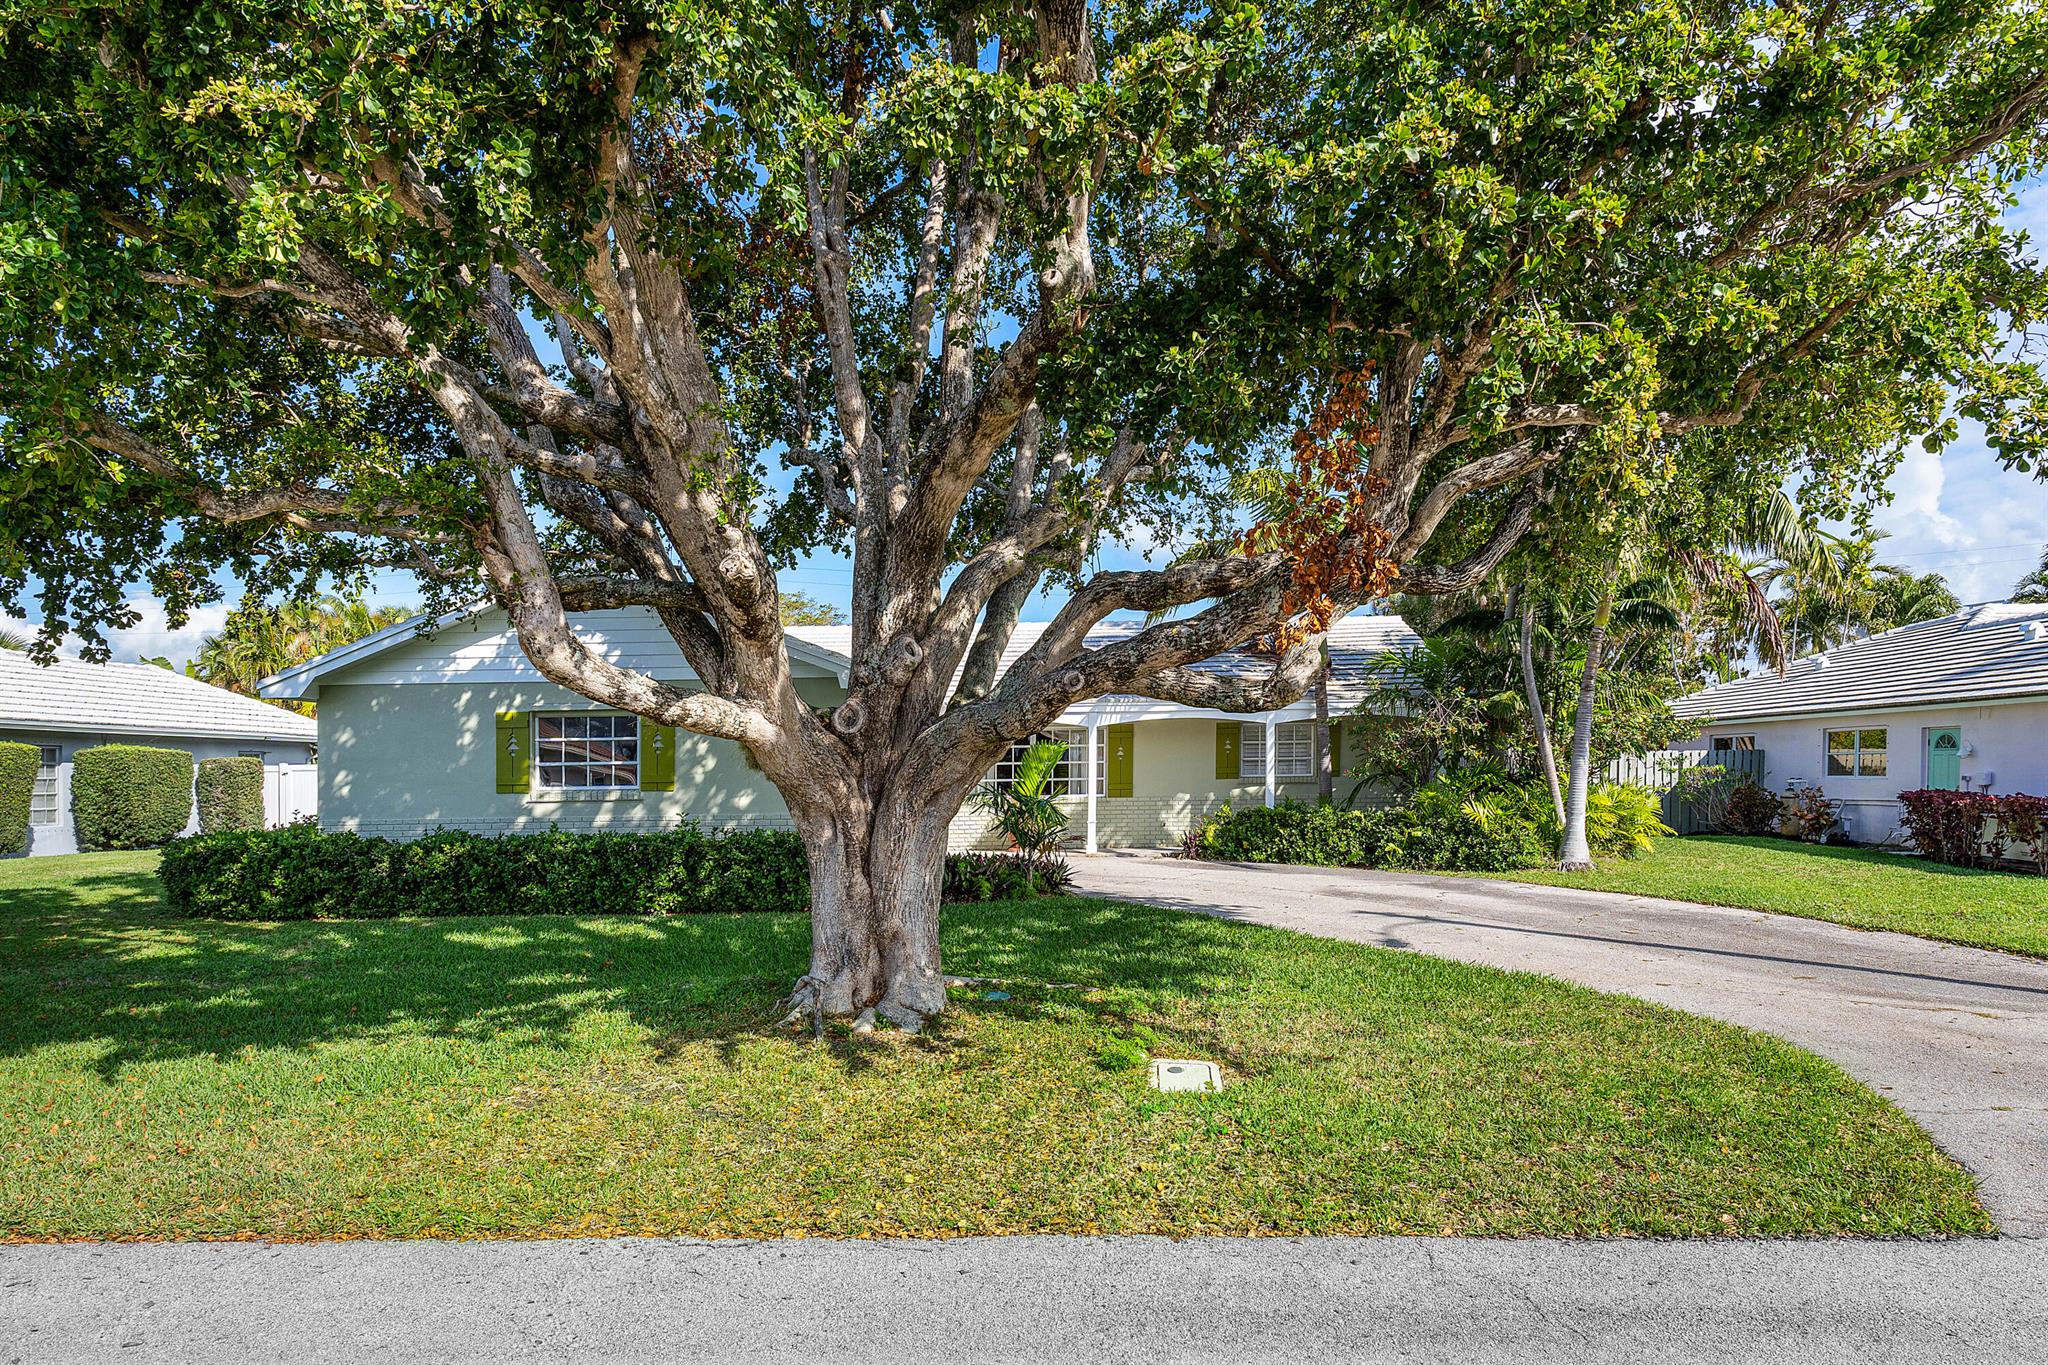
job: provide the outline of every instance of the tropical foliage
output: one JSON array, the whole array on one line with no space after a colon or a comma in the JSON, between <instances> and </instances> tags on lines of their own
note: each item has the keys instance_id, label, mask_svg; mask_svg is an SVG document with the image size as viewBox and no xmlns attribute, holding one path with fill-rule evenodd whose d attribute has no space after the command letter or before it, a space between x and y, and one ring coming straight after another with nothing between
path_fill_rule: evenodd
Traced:
<instances>
[{"instance_id":1,"label":"tropical foliage","mask_svg":"<svg viewBox=\"0 0 2048 1365\"><path fill-rule=\"evenodd\" d=\"M204 639L189 672L210 684L253 697L264 678L404 620L414 613L401 606L372 607L361 598L330 595L308 602L288 602L278 608L249 603L230 615L222 630ZM276 701L276 705L311 715L313 703Z\"/></svg>"},{"instance_id":2,"label":"tropical foliage","mask_svg":"<svg viewBox=\"0 0 2048 1365\"><path fill-rule=\"evenodd\" d=\"M1028 744L1019 758L1011 780L988 782L976 790L975 803L989 816L992 828L1004 837L1022 859L1028 874L1064 844L1069 820L1052 785L1056 770L1066 753L1065 743L1047 737Z\"/></svg>"},{"instance_id":3,"label":"tropical foliage","mask_svg":"<svg viewBox=\"0 0 2048 1365\"><path fill-rule=\"evenodd\" d=\"M2048 549L2044 549L2040 566L2022 578L2015 584L2010 597L2011 601L2021 603L2048 603Z\"/></svg>"}]
</instances>

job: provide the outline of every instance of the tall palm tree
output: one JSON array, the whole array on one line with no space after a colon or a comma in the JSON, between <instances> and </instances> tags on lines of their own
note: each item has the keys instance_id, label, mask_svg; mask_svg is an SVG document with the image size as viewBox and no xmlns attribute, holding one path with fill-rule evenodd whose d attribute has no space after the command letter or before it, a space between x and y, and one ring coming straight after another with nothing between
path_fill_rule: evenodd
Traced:
<instances>
[{"instance_id":1,"label":"tall palm tree","mask_svg":"<svg viewBox=\"0 0 2048 1365\"><path fill-rule=\"evenodd\" d=\"M1672 569L1663 575L1672 596L1698 602L1718 595L1764 659L1782 667L1788 643L1775 605L1744 567L1745 556L1764 554L1786 565L1790 570L1822 584L1831 581L1828 544L1782 490L1774 489L1743 505L1720 547L1707 551L1679 541L1674 527L1649 527L1646 542L1618 557L1606 573L1587 630L1586 656L1579 686L1566 790L1564 827L1558 860L1561 870L1590 870L1592 861L1585 820L1591 777L1591 741L1599 678L1610 630L1616 621L1624 574L1649 545L1660 545ZM1659 606L1648 593L1635 593L1643 611Z\"/></svg>"}]
</instances>

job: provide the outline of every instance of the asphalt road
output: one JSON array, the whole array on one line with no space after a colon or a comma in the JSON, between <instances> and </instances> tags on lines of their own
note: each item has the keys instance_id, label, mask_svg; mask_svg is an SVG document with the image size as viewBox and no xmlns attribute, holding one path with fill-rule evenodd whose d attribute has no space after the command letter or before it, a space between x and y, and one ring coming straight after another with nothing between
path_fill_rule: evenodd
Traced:
<instances>
[{"instance_id":1,"label":"asphalt road","mask_svg":"<svg viewBox=\"0 0 2048 1365\"><path fill-rule=\"evenodd\" d=\"M1555 976L1777 1034L1836 1062L1910 1113L1940 1145L1976 1175L1986 1206L2008 1236L2048 1237L2048 962L1787 916L1556 887L1381 872L1186 862L1147 854L1075 858L1077 889L1349 940Z\"/></svg>"},{"instance_id":2,"label":"asphalt road","mask_svg":"<svg viewBox=\"0 0 2048 1365\"><path fill-rule=\"evenodd\" d=\"M1213 1240L1009 1238L944 1242L710 1244L672 1241L28 1246L0 1249L0 1362L614 1362L1079 1362L1275 1361L1554 1362L1966 1362L1987 1365L2048 1360L2048 1241L1576 1243L1413 1239Z\"/></svg>"}]
</instances>

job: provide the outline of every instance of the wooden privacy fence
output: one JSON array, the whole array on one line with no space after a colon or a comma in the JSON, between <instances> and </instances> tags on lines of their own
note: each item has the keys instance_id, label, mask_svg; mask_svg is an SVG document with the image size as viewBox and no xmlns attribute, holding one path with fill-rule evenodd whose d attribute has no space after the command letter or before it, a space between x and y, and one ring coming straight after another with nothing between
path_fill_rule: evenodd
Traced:
<instances>
[{"instance_id":1,"label":"wooden privacy fence","mask_svg":"<svg viewBox=\"0 0 2048 1365\"><path fill-rule=\"evenodd\" d=\"M1764 786L1767 768L1765 751L1752 749L1720 751L1662 751L1621 757L1610 762L1599 774L1602 781L1644 786L1660 794L1662 820L1680 835L1714 831L1720 820L1729 790L1745 780ZM1685 780L1686 773L1703 768L1720 768L1726 777L1719 781Z\"/></svg>"}]
</instances>

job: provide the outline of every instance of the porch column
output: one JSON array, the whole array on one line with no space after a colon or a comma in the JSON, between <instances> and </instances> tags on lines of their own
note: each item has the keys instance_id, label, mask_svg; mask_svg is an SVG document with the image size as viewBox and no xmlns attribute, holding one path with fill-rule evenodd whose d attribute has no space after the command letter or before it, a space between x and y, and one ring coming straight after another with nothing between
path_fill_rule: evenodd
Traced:
<instances>
[{"instance_id":1,"label":"porch column","mask_svg":"<svg viewBox=\"0 0 2048 1365\"><path fill-rule=\"evenodd\" d=\"M1278 721L1276 713L1267 713L1265 720L1265 759L1264 776L1265 782L1264 803L1270 809L1276 805L1276 785L1277 755L1276 746Z\"/></svg>"},{"instance_id":2,"label":"porch column","mask_svg":"<svg viewBox=\"0 0 2048 1365\"><path fill-rule=\"evenodd\" d=\"M1087 725L1087 752L1084 774L1086 797L1085 852L1091 854L1098 852L1097 816L1098 789L1099 719L1091 712Z\"/></svg>"}]
</instances>

